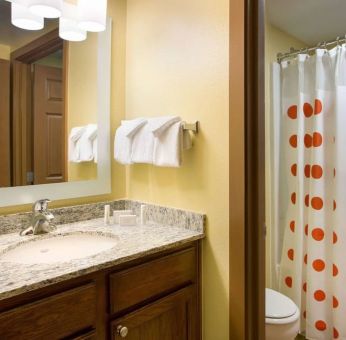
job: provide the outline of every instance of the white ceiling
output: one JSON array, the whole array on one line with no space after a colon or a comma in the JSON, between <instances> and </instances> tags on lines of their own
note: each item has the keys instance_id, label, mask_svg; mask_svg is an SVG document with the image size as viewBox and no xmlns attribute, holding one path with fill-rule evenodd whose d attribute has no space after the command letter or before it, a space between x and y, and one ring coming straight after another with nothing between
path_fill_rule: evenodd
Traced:
<instances>
[{"instance_id":1,"label":"white ceiling","mask_svg":"<svg viewBox=\"0 0 346 340\"><path fill-rule=\"evenodd\" d=\"M337 36L344 37L346 33L346 0L266 0L266 12L267 18L271 24L304 42L310 46L322 41L330 40L334 40Z\"/></svg>"},{"instance_id":2,"label":"white ceiling","mask_svg":"<svg viewBox=\"0 0 346 340\"><path fill-rule=\"evenodd\" d=\"M55 20L49 20L45 19L45 26L43 30L37 31L30 31L21 29L16 27L11 24L11 3L4 0L0 0L0 44L11 46L11 50L15 50L16 48L20 47L57 27L59 21Z\"/></svg>"}]
</instances>

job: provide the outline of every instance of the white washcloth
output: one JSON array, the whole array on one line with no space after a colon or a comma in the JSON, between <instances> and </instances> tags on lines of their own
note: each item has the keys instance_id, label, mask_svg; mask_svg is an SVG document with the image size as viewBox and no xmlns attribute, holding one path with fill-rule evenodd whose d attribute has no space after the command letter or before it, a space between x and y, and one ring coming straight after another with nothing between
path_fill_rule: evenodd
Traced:
<instances>
[{"instance_id":1,"label":"white washcloth","mask_svg":"<svg viewBox=\"0 0 346 340\"><path fill-rule=\"evenodd\" d=\"M156 137L160 136L165 130L175 123L181 121L181 118L177 116L163 116L161 117L153 118L148 121L148 125L149 129L153 134Z\"/></svg>"},{"instance_id":2,"label":"white washcloth","mask_svg":"<svg viewBox=\"0 0 346 340\"><path fill-rule=\"evenodd\" d=\"M153 154L153 164L157 166L166 167L181 167L182 158L183 136L182 124L180 121L175 123L168 128L156 138L155 138Z\"/></svg>"},{"instance_id":3,"label":"white washcloth","mask_svg":"<svg viewBox=\"0 0 346 340\"><path fill-rule=\"evenodd\" d=\"M86 126L86 130L85 131L79 140L80 153L80 157L79 158L81 162L88 162L93 160L94 158L93 145L94 141L97 137L97 125L95 124L90 124Z\"/></svg>"},{"instance_id":4,"label":"white washcloth","mask_svg":"<svg viewBox=\"0 0 346 340\"><path fill-rule=\"evenodd\" d=\"M75 162L79 163L80 161L80 145L79 140L86 130L86 127L74 127L76 128L72 128L69 136L68 143L68 158L69 162Z\"/></svg>"},{"instance_id":5,"label":"white washcloth","mask_svg":"<svg viewBox=\"0 0 346 340\"><path fill-rule=\"evenodd\" d=\"M140 118L126 121L122 121L121 125L116 131L114 143L114 158L120 163L124 165L132 164L131 157L132 146L134 138L138 132L147 122L147 120L143 118Z\"/></svg>"}]
</instances>

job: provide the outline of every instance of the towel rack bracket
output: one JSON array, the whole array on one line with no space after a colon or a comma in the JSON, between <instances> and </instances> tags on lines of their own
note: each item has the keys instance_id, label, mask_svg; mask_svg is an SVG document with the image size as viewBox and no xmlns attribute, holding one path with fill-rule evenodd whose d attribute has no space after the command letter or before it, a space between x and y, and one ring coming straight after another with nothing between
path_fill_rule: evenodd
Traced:
<instances>
[{"instance_id":1,"label":"towel rack bracket","mask_svg":"<svg viewBox=\"0 0 346 340\"><path fill-rule=\"evenodd\" d=\"M183 129L186 130L193 131L191 132L198 133L199 131L199 121L195 121L194 123L188 123L184 122L183 125Z\"/></svg>"}]
</instances>

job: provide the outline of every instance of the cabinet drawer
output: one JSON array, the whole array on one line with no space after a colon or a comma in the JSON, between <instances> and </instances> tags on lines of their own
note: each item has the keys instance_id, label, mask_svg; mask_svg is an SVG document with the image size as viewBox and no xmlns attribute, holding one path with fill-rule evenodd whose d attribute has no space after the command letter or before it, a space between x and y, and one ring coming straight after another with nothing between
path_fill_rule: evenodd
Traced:
<instances>
[{"instance_id":1,"label":"cabinet drawer","mask_svg":"<svg viewBox=\"0 0 346 340\"><path fill-rule=\"evenodd\" d=\"M0 314L0 339L49 339L51 340L66 337L81 330L91 327L95 327L96 321L96 287L94 282L86 285L57 294L52 296L8 311Z\"/></svg>"},{"instance_id":2,"label":"cabinet drawer","mask_svg":"<svg viewBox=\"0 0 346 340\"><path fill-rule=\"evenodd\" d=\"M196 248L190 248L180 252L169 255L120 272L115 273L110 275L110 309L112 314L126 309L137 304L164 293L187 284L195 282L196 278Z\"/></svg>"}]
</instances>

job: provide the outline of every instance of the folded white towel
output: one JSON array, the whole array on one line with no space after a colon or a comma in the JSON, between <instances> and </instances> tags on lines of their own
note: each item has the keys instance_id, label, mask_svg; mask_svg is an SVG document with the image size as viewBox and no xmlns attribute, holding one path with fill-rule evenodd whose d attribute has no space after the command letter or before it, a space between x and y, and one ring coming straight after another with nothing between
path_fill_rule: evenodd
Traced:
<instances>
[{"instance_id":1,"label":"folded white towel","mask_svg":"<svg viewBox=\"0 0 346 340\"><path fill-rule=\"evenodd\" d=\"M114 142L114 159L121 164L125 165L132 164L131 159L131 151L132 139L126 137L125 128L121 124L121 126L117 128L115 135Z\"/></svg>"},{"instance_id":2,"label":"folded white towel","mask_svg":"<svg viewBox=\"0 0 346 340\"><path fill-rule=\"evenodd\" d=\"M133 138L136 133L137 133L139 129L147 123L147 119L143 118L135 118L137 119L129 120L125 120L121 122L121 124L124 128L124 132L127 138Z\"/></svg>"},{"instance_id":3,"label":"folded white towel","mask_svg":"<svg viewBox=\"0 0 346 340\"><path fill-rule=\"evenodd\" d=\"M166 167L180 167L182 160L183 135L182 126L182 122L176 122L168 128L156 138L155 138L153 154L153 164L157 166Z\"/></svg>"},{"instance_id":4,"label":"folded white towel","mask_svg":"<svg viewBox=\"0 0 346 340\"><path fill-rule=\"evenodd\" d=\"M181 118L177 116L164 116L160 117L154 118L148 121L148 127L155 137L157 137L161 135L165 130L175 123L181 121Z\"/></svg>"},{"instance_id":5,"label":"folded white towel","mask_svg":"<svg viewBox=\"0 0 346 340\"><path fill-rule=\"evenodd\" d=\"M134 138L138 132L147 122L147 120L142 118L131 120L126 121L122 121L121 125L116 131L114 143L114 158L120 163L124 165L132 164L131 156L132 146Z\"/></svg>"},{"instance_id":6,"label":"folded white towel","mask_svg":"<svg viewBox=\"0 0 346 340\"><path fill-rule=\"evenodd\" d=\"M80 161L80 145L79 140L86 130L86 127L74 127L76 128L72 128L69 136L68 143L68 158L69 162L75 162L79 163Z\"/></svg>"},{"instance_id":7,"label":"folded white towel","mask_svg":"<svg viewBox=\"0 0 346 340\"><path fill-rule=\"evenodd\" d=\"M131 159L133 163L142 163L153 164L154 150L155 139L165 133L165 131L169 128L175 123L181 120L178 116L164 116L162 117L149 118L147 124L141 128L138 132L134 137L132 147Z\"/></svg>"},{"instance_id":8,"label":"folded white towel","mask_svg":"<svg viewBox=\"0 0 346 340\"><path fill-rule=\"evenodd\" d=\"M142 163L153 164L153 155L154 141L155 137L149 128L149 124L145 124L137 133L133 139L131 157L131 161L134 163ZM151 120L149 118L148 122Z\"/></svg>"},{"instance_id":9,"label":"folded white towel","mask_svg":"<svg viewBox=\"0 0 346 340\"><path fill-rule=\"evenodd\" d=\"M86 126L86 130L85 131L79 140L80 150L80 156L79 158L81 162L88 162L93 160L94 158L93 145L94 141L97 137L97 125L95 124L90 124Z\"/></svg>"}]
</instances>

